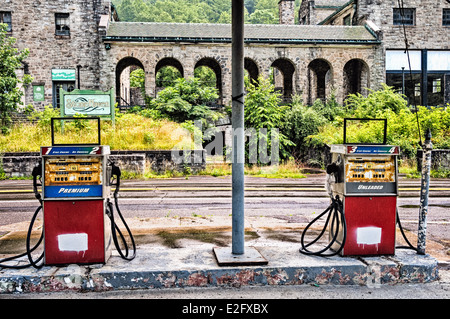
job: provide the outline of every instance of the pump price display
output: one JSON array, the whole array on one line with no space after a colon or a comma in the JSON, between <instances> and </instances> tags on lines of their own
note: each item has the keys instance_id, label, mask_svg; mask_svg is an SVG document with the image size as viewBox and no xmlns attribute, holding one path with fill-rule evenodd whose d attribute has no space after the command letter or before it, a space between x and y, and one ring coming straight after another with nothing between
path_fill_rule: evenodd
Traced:
<instances>
[{"instance_id":1,"label":"pump price display","mask_svg":"<svg viewBox=\"0 0 450 319\"><path fill-rule=\"evenodd\" d=\"M44 194L46 198L51 197L94 197L102 195L102 165L100 157L84 156L57 156L46 159L44 167L45 171L44 188Z\"/></svg>"}]
</instances>

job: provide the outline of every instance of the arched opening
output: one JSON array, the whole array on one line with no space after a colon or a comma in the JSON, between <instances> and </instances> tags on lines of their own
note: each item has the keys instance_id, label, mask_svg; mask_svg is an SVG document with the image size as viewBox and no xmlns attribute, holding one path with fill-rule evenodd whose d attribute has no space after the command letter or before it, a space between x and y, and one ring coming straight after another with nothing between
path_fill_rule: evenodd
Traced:
<instances>
[{"instance_id":1,"label":"arched opening","mask_svg":"<svg viewBox=\"0 0 450 319\"><path fill-rule=\"evenodd\" d=\"M257 65L252 59L246 58L244 60L244 68L247 72L248 77L251 83L257 82L258 80L259 74L259 70Z\"/></svg>"},{"instance_id":2,"label":"arched opening","mask_svg":"<svg viewBox=\"0 0 450 319\"><path fill-rule=\"evenodd\" d=\"M168 86L172 86L175 80L179 78L184 77L184 72L182 64L177 60L173 58L162 58L157 64L155 68L155 84L156 88L155 91L156 93Z\"/></svg>"},{"instance_id":3,"label":"arched opening","mask_svg":"<svg viewBox=\"0 0 450 319\"><path fill-rule=\"evenodd\" d=\"M145 83L145 71L142 63L137 59L133 57L127 57L122 59L117 63L115 76L116 78L116 101L119 107L123 106L144 105Z\"/></svg>"},{"instance_id":4,"label":"arched opening","mask_svg":"<svg viewBox=\"0 0 450 319\"><path fill-rule=\"evenodd\" d=\"M202 58L195 64L194 71L194 76L201 78L205 85L213 86L217 88L219 97L216 104L223 105L223 95L222 74L222 70L220 65L215 59L211 58ZM215 77L215 83L214 80L214 75Z\"/></svg>"},{"instance_id":5,"label":"arched opening","mask_svg":"<svg viewBox=\"0 0 450 319\"><path fill-rule=\"evenodd\" d=\"M309 63L308 68L308 85L309 89L308 94L308 104L312 105L316 99L321 99L324 103L328 94L329 95L331 90L332 76L331 67L328 61L321 59L315 59Z\"/></svg>"},{"instance_id":6,"label":"arched opening","mask_svg":"<svg viewBox=\"0 0 450 319\"><path fill-rule=\"evenodd\" d=\"M283 98L284 102L288 102L291 101L293 92L293 77L295 70L294 64L290 61L282 58L283 59L278 59L274 61L271 65L272 70L273 82L275 86L275 89L281 93Z\"/></svg>"},{"instance_id":7,"label":"arched opening","mask_svg":"<svg viewBox=\"0 0 450 319\"><path fill-rule=\"evenodd\" d=\"M364 94L366 90L365 89L369 87L369 69L366 63L359 59L352 59L345 64L344 69L344 80L343 84L344 98L345 98L350 94L354 94L359 93Z\"/></svg>"}]
</instances>

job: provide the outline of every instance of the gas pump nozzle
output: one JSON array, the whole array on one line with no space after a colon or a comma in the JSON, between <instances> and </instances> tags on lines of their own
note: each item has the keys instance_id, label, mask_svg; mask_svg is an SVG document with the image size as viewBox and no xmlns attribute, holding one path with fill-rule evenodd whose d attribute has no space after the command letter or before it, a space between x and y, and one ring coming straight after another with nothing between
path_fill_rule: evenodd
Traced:
<instances>
[{"instance_id":1,"label":"gas pump nozzle","mask_svg":"<svg viewBox=\"0 0 450 319\"><path fill-rule=\"evenodd\" d=\"M42 204L41 194L38 191L38 186L42 186L42 181L41 184L39 184L37 183L38 175L41 179L42 175L42 163L43 162L39 161L39 164L33 168L32 172L33 182L33 189L36 199L38 199L41 204Z\"/></svg>"}]
</instances>

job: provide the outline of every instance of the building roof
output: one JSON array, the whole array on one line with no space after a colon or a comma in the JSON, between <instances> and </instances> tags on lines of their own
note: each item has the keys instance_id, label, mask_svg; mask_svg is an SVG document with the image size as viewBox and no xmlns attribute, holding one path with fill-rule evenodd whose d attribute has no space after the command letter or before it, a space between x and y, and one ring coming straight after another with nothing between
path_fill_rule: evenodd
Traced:
<instances>
[{"instance_id":1,"label":"building roof","mask_svg":"<svg viewBox=\"0 0 450 319\"><path fill-rule=\"evenodd\" d=\"M319 23L319 25L324 25L328 23L328 22L332 20L337 16L346 10L350 8L354 5L355 1L356 0L350 0L348 1L340 7L333 13L329 16Z\"/></svg>"},{"instance_id":2,"label":"building roof","mask_svg":"<svg viewBox=\"0 0 450 319\"><path fill-rule=\"evenodd\" d=\"M106 35L102 40L107 41L148 42L193 42L198 43L202 42L213 43L231 43L231 24L225 24L163 23L141 22L110 22ZM278 25L256 24L246 24L244 28L244 37L246 43L365 43L380 43L377 38L366 26L328 26L306 25Z\"/></svg>"},{"instance_id":3,"label":"building roof","mask_svg":"<svg viewBox=\"0 0 450 319\"><path fill-rule=\"evenodd\" d=\"M348 0L315 0L315 7L328 8L338 8L345 4Z\"/></svg>"}]
</instances>

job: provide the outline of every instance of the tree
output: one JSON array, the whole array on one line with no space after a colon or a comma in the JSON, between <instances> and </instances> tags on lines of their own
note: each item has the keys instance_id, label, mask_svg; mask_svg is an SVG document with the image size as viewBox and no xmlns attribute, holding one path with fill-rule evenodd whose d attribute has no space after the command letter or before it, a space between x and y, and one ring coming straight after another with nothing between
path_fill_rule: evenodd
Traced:
<instances>
[{"instance_id":1,"label":"tree","mask_svg":"<svg viewBox=\"0 0 450 319\"><path fill-rule=\"evenodd\" d=\"M6 133L8 131L11 124L11 114L18 109L18 105L22 105L21 98L23 95L20 85L26 86L31 83L32 78L28 75L24 75L23 79L21 80L17 77L16 70L22 67L23 60L25 60L29 53L28 49L20 50L14 47L16 39L7 35L7 24L0 24L0 122L2 133Z\"/></svg>"},{"instance_id":2,"label":"tree","mask_svg":"<svg viewBox=\"0 0 450 319\"><path fill-rule=\"evenodd\" d=\"M147 22L167 22L190 23L231 23L231 0L112 0L116 5L121 21ZM278 1L270 0L245 0L245 22L253 24L278 24ZM300 0L294 1L297 9L300 5Z\"/></svg>"}]
</instances>

